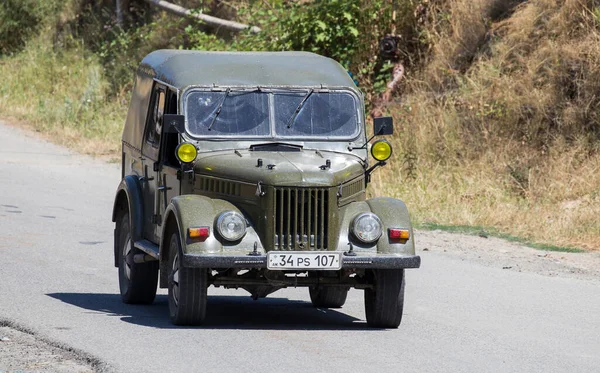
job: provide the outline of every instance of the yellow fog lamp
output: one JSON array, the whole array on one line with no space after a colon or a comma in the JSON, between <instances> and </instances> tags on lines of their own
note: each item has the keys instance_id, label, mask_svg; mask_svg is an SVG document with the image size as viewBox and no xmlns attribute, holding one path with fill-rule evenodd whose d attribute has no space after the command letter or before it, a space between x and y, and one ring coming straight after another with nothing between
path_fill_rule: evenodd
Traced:
<instances>
[{"instance_id":1,"label":"yellow fog lamp","mask_svg":"<svg viewBox=\"0 0 600 373\"><path fill-rule=\"evenodd\" d=\"M183 163L190 163L194 161L196 159L197 155L197 149L193 144L189 143L182 143L177 147L176 151L176 155L179 161Z\"/></svg>"},{"instance_id":2,"label":"yellow fog lamp","mask_svg":"<svg viewBox=\"0 0 600 373\"><path fill-rule=\"evenodd\" d=\"M371 155L378 161L385 161L390 158L392 152L392 148L390 143L385 140L377 140L371 147Z\"/></svg>"}]
</instances>

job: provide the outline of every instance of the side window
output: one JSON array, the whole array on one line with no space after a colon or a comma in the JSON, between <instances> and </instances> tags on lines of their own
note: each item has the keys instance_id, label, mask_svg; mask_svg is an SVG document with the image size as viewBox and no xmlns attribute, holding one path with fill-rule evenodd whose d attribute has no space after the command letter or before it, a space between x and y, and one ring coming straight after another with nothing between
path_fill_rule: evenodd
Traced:
<instances>
[{"instance_id":1,"label":"side window","mask_svg":"<svg viewBox=\"0 0 600 373\"><path fill-rule=\"evenodd\" d=\"M171 167L179 167L179 162L176 157L175 153L179 140L179 134L171 131L168 131L163 134L163 146L161 159L164 164ZM164 113L173 114L177 114L177 95L174 91L169 90L167 94L167 105Z\"/></svg>"},{"instance_id":2,"label":"side window","mask_svg":"<svg viewBox=\"0 0 600 373\"><path fill-rule=\"evenodd\" d=\"M154 92L153 106L147 125L146 142L154 148L158 149L160 145L160 136L162 128L162 121L164 112L165 104L165 91L161 88L157 88Z\"/></svg>"},{"instance_id":3,"label":"side window","mask_svg":"<svg viewBox=\"0 0 600 373\"><path fill-rule=\"evenodd\" d=\"M148 111L144 139L145 139L142 145L142 153L150 159L156 161L158 158L160 147L160 137L165 104L165 89L160 86L155 86L153 90Z\"/></svg>"}]
</instances>

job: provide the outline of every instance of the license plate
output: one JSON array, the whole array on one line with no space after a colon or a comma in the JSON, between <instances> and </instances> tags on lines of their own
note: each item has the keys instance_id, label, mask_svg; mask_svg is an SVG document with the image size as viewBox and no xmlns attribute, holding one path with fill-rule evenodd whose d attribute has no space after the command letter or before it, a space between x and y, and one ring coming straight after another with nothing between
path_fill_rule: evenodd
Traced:
<instances>
[{"instance_id":1,"label":"license plate","mask_svg":"<svg viewBox=\"0 0 600 373\"><path fill-rule=\"evenodd\" d=\"M300 269L313 270L337 270L341 269L341 253L323 252L288 252L277 251L267 253L267 268L271 270L296 270Z\"/></svg>"}]
</instances>

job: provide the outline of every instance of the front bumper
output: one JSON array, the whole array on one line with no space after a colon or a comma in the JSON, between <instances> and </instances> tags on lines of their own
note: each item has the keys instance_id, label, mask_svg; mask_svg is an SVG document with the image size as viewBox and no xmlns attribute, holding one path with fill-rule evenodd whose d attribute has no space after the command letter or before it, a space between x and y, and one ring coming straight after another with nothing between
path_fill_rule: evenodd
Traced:
<instances>
[{"instance_id":1,"label":"front bumper","mask_svg":"<svg viewBox=\"0 0 600 373\"><path fill-rule=\"evenodd\" d=\"M242 268L246 269L259 268L267 268L267 259L266 255L253 256L249 255L237 256L205 255L185 254L183 257L183 264L185 267L206 268ZM342 256L342 269L392 269L419 268L421 260L419 255L410 256L377 255L375 256Z\"/></svg>"}]
</instances>

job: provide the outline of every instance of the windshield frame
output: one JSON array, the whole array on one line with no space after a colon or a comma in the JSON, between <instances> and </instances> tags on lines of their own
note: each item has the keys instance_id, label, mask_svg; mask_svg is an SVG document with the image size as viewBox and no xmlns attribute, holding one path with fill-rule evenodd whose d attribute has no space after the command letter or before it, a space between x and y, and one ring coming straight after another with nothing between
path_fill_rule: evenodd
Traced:
<instances>
[{"instance_id":1,"label":"windshield frame","mask_svg":"<svg viewBox=\"0 0 600 373\"><path fill-rule=\"evenodd\" d=\"M348 87L274 87L240 86L218 87L190 86L185 89L181 95L181 111L185 117L185 130L184 137L196 141L233 141L237 140L252 141L287 141L332 142L346 141L353 142L360 138L364 133L364 120L362 100L358 93L354 90ZM232 134L226 135L210 136L193 134L189 128L187 110L189 94L196 92L222 92L223 94L229 89L230 95L240 91L243 92L255 91L261 93L270 94L268 99L269 111L269 134L260 136ZM285 136L277 135L275 131L277 125L274 119L275 115L274 98L271 94L282 93L293 93L304 94L308 93L311 89L316 93L333 93L348 94L352 98L355 107L356 129L351 135L341 136L318 136L314 135L302 136Z\"/></svg>"}]
</instances>

